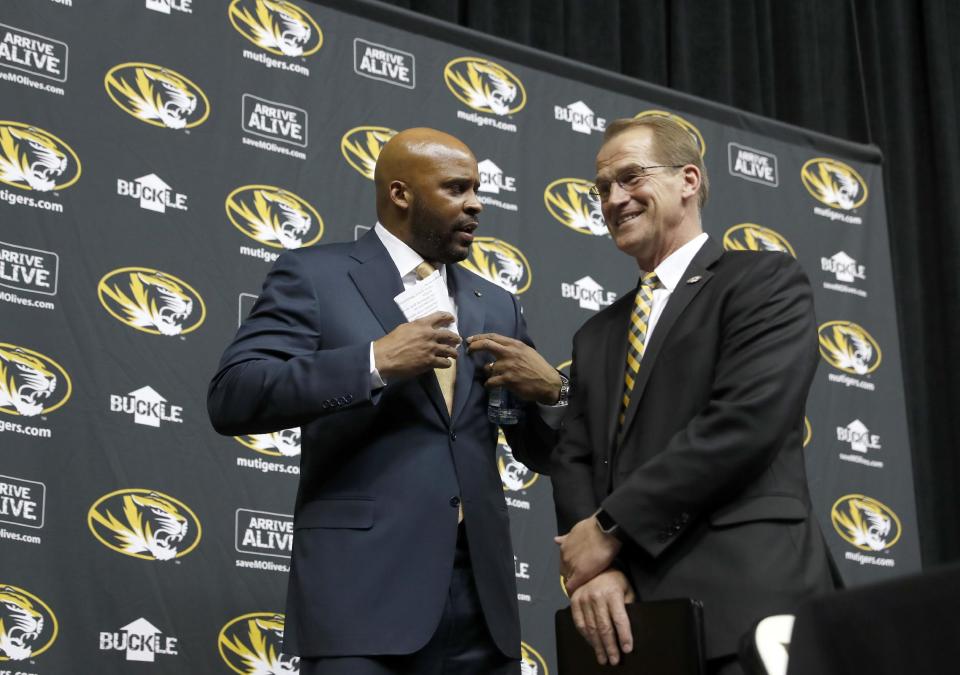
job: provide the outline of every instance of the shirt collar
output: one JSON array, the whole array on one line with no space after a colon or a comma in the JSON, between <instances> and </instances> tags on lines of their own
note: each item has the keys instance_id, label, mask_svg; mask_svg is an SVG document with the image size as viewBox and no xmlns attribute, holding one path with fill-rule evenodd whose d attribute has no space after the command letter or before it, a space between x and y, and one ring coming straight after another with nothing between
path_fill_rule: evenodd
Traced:
<instances>
[{"instance_id":1,"label":"shirt collar","mask_svg":"<svg viewBox=\"0 0 960 675\"><path fill-rule=\"evenodd\" d=\"M420 263L424 262L424 258L404 242L384 227L381 223L377 222L374 228L377 235L385 247L401 278L413 273ZM441 271L441 275L446 278L445 266L437 263L436 268Z\"/></svg>"},{"instance_id":2,"label":"shirt collar","mask_svg":"<svg viewBox=\"0 0 960 675\"><path fill-rule=\"evenodd\" d=\"M668 290L672 292L679 283L681 277L708 238L707 233L702 232L672 253L655 268L657 276L663 286Z\"/></svg>"}]
</instances>

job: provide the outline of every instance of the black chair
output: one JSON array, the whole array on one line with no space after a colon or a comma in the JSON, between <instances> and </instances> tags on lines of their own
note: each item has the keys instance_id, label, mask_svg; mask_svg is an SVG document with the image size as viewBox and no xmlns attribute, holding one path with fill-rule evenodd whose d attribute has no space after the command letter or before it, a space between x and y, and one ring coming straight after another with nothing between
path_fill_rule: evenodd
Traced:
<instances>
[{"instance_id":1,"label":"black chair","mask_svg":"<svg viewBox=\"0 0 960 675\"><path fill-rule=\"evenodd\" d=\"M960 564L929 572L845 590L811 600L798 608L791 630L773 639L786 641L780 652L789 652L785 675L922 675L960 672ZM770 670L762 655L765 646L768 654L777 652L766 636L758 634L761 622L742 640L741 657L745 671L751 675L783 675L783 670Z\"/></svg>"}]
</instances>

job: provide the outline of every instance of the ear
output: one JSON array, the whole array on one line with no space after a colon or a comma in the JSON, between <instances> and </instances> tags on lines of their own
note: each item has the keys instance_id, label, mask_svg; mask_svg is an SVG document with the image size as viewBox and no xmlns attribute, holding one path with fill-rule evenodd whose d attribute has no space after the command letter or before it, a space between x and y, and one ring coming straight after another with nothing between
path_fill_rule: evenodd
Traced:
<instances>
[{"instance_id":1,"label":"ear","mask_svg":"<svg viewBox=\"0 0 960 675\"><path fill-rule=\"evenodd\" d=\"M394 180L389 185L389 199L399 208L405 210L409 208L412 196L410 189L405 182L398 180Z\"/></svg>"},{"instance_id":2,"label":"ear","mask_svg":"<svg viewBox=\"0 0 960 675\"><path fill-rule=\"evenodd\" d=\"M682 197L689 198L696 195L701 185L701 172L695 165L687 164L682 168L683 182Z\"/></svg>"}]
</instances>

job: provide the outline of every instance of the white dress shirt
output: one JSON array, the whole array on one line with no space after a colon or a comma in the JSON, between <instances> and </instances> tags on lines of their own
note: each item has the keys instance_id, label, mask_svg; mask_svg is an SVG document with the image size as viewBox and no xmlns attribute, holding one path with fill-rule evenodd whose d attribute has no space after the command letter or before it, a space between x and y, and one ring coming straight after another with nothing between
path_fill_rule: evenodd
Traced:
<instances>
[{"instance_id":1,"label":"white dress shirt","mask_svg":"<svg viewBox=\"0 0 960 675\"><path fill-rule=\"evenodd\" d=\"M662 286L653 291L653 301L644 342L644 348L648 344L655 329L657 323L672 293L681 281L682 276L694 258L709 237L706 233L700 233L671 254L657 266L654 270Z\"/></svg>"}]
</instances>

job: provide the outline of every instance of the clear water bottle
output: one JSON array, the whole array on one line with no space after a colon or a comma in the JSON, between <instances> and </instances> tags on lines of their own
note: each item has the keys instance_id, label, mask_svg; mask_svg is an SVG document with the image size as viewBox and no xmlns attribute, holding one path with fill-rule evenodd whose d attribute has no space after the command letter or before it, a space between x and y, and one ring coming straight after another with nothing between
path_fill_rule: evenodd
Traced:
<instances>
[{"instance_id":1,"label":"clear water bottle","mask_svg":"<svg viewBox=\"0 0 960 675\"><path fill-rule=\"evenodd\" d=\"M517 424L522 414L522 410L519 406L516 397L504 387L497 387L489 391L488 409L487 412L489 421L501 426L505 426Z\"/></svg>"}]
</instances>

